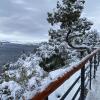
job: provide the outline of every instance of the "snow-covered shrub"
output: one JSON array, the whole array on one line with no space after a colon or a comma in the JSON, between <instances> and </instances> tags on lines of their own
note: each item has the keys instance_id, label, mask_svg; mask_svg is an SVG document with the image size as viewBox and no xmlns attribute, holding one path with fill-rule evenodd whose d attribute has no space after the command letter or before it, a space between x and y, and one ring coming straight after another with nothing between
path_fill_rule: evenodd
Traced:
<instances>
[{"instance_id":1,"label":"snow-covered shrub","mask_svg":"<svg viewBox=\"0 0 100 100\"><path fill-rule=\"evenodd\" d=\"M3 68L3 72L1 76L0 77L0 98L4 100L20 100L26 92L27 92L31 93L30 92L35 90L37 87L41 86L41 80L43 80L43 78L47 77L48 74L39 66L40 60L41 62L41 57L36 54L30 54L30 56L23 55L19 58L17 62L9 64L4 65ZM3 90L4 92L4 93L2 92Z\"/></svg>"},{"instance_id":2,"label":"snow-covered shrub","mask_svg":"<svg viewBox=\"0 0 100 100\"><path fill-rule=\"evenodd\" d=\"M15 99L11 96L11 92L8 86L6 86L1 89L0 87L0 94L4 94L2 95L5 96L7 100L11 100ZM1 98L2 98L2 97L1 96Z\"/></svg>"},{"instance_id":3,"label":"snow-covered shrub","mask_svg":"<svg viewBox=\"0 0 100 100\"><path fill-rule=\"evenodd\" d=\"M45 58L41 59L44 61L40 62L39 66L40 65L45 71L49 71L54 70L61 67L65 65L64 61L66 60L63 58L61 58L61 55L57 55L55 54L53 55L49 58Z\"/></svg>"},{"instance_id":4,"label":"snow-covered shrub","mask_svg":"<svg viewBox=\"0 0 100 100\"><path fill-rule=\"evenodd\" d=\"M10 63L3 66L3 72L1 77L0 78L0 90L4 91L6 86L7 87L8 87L7 89L12 93L8 95L6 91L5 94L1 93L0 94L1 99L7 99L9 100L8 97L12 100L19 100L23 98L23 97L28 98L30 98L25 95L28 93L29 93L30 97L34 90L35 92L39 86L40 88L48 79L48 83L51 79L46 77L48 77L48 71L54 70L64 66L64 65L68 63L67 60L69 59L66 59L68 54L68 50L66 49L66 52L62 49L65 49L63 46L65 44L63 43L60 45L53 46L48 43L41 43L35 54L31 54L27 56L28 55L23 54L18 60L18 61L14 63ZM57 49L57 46L59 46L59 49ZM66 54L61 54L62 52ZM48 67L45 66L48 65ZM43 63L42 65L40 64ZM43 70L45 69L46 71Z\"/></svg>"},{"instance_id":5,"label":"snow-covered shrub","mask_svg":"<svg viewBox=\"0 0 100 100\"><path fill-rule=\"evenodd\" d=\"M68 64L69 62L69 54L67 53L69 53L67 48L64 43L59 44L61 45L55 45L57 44L53 45L49 43L44 43L46 44L43 44L38 48L37 55L39 55L42 59L39 64L40 66L41 67L46 71L48 72L59 68L64 67L64 65Z\"/></svg>"},{"instance_id":6,"label":"snow-covered shrub","mask_svg":"<svg viewBox=\"0 0 100 100\"><path fill-rule=\"evenodd\" d=\"M92 48L96 46L98 44L99 38L99 32L98 34L97 30L93 30L86 33L88 34L85 35L83 39L85 40L83 41L84 43L85 44L90 47Z\"/></svg>"},{"instance_id":7,"label":"snow-covered shrub","mask_svg":"<svg viewBox=\"0 0 100 100\"><path fill-rule=\"evenodd\" d=\"M4 65L2 70L5 71L9 69L10 65L10 63L9 65L8 63Z\"/></svg>"}]
</instances>

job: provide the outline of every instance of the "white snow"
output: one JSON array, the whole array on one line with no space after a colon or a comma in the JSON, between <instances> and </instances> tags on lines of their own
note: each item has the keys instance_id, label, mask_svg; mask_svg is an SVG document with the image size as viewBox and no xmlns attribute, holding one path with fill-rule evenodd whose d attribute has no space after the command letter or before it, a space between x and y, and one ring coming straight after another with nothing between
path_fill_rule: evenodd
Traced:
<instances>
[{"instance_id":1,"label":"white snow","mask_svg":"<svg viewBox=\"0 0 100 100\"><path fill-rule=\"evenodd\" d=\"M42 91L42 89L46 88L48 85L49 84L54 80L58 79L56 78L62 76L65 72L70 70L72 65L76 65L75 64L80 61L76 60L76 63L75 62L69 65L70 66L62 69L60 69L53 71L49 72L51 73L46 74L46 72L41 68L40 67L38 64L39 58L35 57L37 56L31 55L31 57L27 57L24 61L20 58L16 63L10 65L12 66L10 67L15 66L21 65L21 67L18 68L20 69L10 70L6 71L6 74L10 76L9 77L17 76L16 77L16 79L19 79L21 77L19 72L20 72L21 69L19 68L23 67L21 68L25 68L27 69L26 74L27 72L27 76L31 75L32 70L34 71L35 69L35 73L34 76L29 79L28 80L27 86L22 96L23 96L27 99L29 99L33 96L34 96L35 93L40 90ZM54 98L54 97L56 98L52 100L56 100L58 93L59 95L63 95L63 94L67 89L73 82L79 74L79 72L77 73L73 76L60 87L53 93L55 94L52 94L48 97L50 98ZM0 85L1 89L5 88L5 86L9 86L8 87L11 91L11 97L12 95L15 99L15 96L16 92L20 90L21 89L23 89L21 85L18 83L14 81L10 81L8 82L4 82L1 84ZM3 99L7 98L7 96L3 95L5 96L2 96ZM45 75L45 76L43 79L42 76L43 76ZM61 92L62 91L64 92Z\"/></svg>"},{"instance_id":2,"label":"white snow","mask_svg":"<svg viewBox=\"0 0 100 100\"><path fill-rule=\"evenodd\" d=\"M41 45L38 52L35 53L37 54L30 54L29 56L23 55L18 59L18 61L12 64L10 64L8 70L7 70L4 72L3 81L4 82L0 83L0 99L4 100L8 99L9 96L11 96L15 99L22 100L23 95L24 96L26 100L30 99L32 97L39 91L41 91L47 87L51 82L55 80L59 77L63 76L64 74L72 69L78 65L76 64L80 64L78 57L76 57L77 53L76 51L71 51L73 59L72 60L74 61L69 64L70 65L65 66L62 68L49 72L49 73L44 71L39 65L39 64L42 59L42 57L49 57L53 54L55 54L54 49L53 47L48 45L49 44L43 44L45 45ZM80 70L73 75L66 81L65 81L63 85L62 85L49 96L49 99L52 100L57 100L59 95L61 97L67 90L72 84L80 74ZM75 86L72 91L67 97L66 100L71 100L72 97L78 88L80 84L80 79L79 81ZM5 90L9 92L8 90L10 90L11 94L7 95L7 93L3 94L2 91L3 90ZM88 56L83 58L85 59L81 60L83 61L88 58ZM61 46L64 45L63 42ZM94 51L92 54L95 53ZM6 86L6 90L5 88ZM6 80L7 79L9 80Z\"/></svg>"},{"instance_id":3,"label":"white snow","mask_svg":"<svg viewBox=\"0 0 100 100\"><path fill-rule=\"evenodd\" d=\"M80 74L80 71L79 71L76 73L71 77L70 76L70 80L69 78L68 80L63 83L65 84L63 84L57 89L49 96L49 100L58 100L60 99L56 96L58 96L62 97L64 94L73 83ZM80 84L80 82L78 82L69 94L66 98L65 100L71 100L73 95L74 95ZM61 73L60 71L59 75ZM54 75L53 73L52 75ZM57 72L58 72L58 71L57 70ZM63 72L63 71L62 70L62 72Z\"/></svg>"},{"instance_id":4,"label":"white snow","mask_svg":"<svg viewBox=\"0 0 100 100\"><path fill-rule=\"evenodd\" d=\"M97 70L96 77L97 78L93 79L92 84L92 88L91 91L90 89L86 98L86 100L100 100L100 65Z\"/></svg>"},{"instance_id":5,"label":"white snow","mask_svg":"<svg viewBox=\"0 0 100 100\"><path fill-rule=\"evenodd\" d=\"M9 88L11 92L11 96L15 97L15 94L17 90L21 89L21 87L18 83L13 81L8 81L10 82L4 82L1 84L0 85L0 90L1 88L5 88L7 85L8 87ZM7 95L3 94L1 99L1 96L0 94L0 96L1 100L2 99L5 100L7 99ZM14 99L15 99L15 98L14 97Z\"/></svg>"}]
</instances>

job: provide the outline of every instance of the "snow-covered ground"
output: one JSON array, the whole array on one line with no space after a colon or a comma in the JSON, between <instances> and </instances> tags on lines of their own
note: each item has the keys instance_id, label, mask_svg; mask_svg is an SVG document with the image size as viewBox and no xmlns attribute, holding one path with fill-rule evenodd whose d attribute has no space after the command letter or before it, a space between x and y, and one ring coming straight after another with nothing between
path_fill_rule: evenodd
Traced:
<instances>
[{"instance_id":1,"label":"snow-covered ground","mask_svg":"<svg viewBox=\"0 0 100 100\"><path fill-rule=\"evenodd\" d=\"M100 100L100 66L99 66L96 74L96 78L94 79L93 79L92 84L92 88L93 89L89 90L86 100Z\"/></svg>"},{"instance_id":2,"label":"snow-covered ground","mask_svg":"<svg viewBox=\"0 0 100 100\"><path fill-rule=\"evenodd\" d=\"M76 65L80 62L79 61L78 57L74 56L73 57L74 61L73 61L68 65L53 71L49 72L44 71L43 68L41 68L39 64L42 59L41 56L44 57L48 57L52 54L56 54L55 53L53 49L55 49L47 45L42 45L44 46L41 46L39 51L34 54L27 55L23 54L18 60L17 62L13 63L12 63L8 65L3 66L4 68L4 73L2 73L2 77L0 77L0 99L3 100L7 100L11 99L12 100L23 100L23 97L27 100L31 99L38 91L42 91L42 89L46 88L50 83L63 75L64 75L65 72L68 71L74 67L71 66ZM49 96L49 100L56 100L60 99L57 97L62 97L63 95L72 84L77 78L80 74L80 71L78 71L72 76L62 85L55 91ZM79 81L75 86L68 96L67 96L66 100L71 100L73 96L78 88L80 84L80 79ZM74 54L76 53L74 51L70 51Z\"/></svg>"},{"instance_id":3,"label":"snow-covered ground","mask_svg":"<svg viewBox=\"0 0 100 100\"><path fill-rule=\"evenodd\" d=\"M4 82L0 84L0 98L3 100L5 100L9 98L17 99L22 100L22 97L25 97L26 99L27 100L31 98L37 91L42 89L46 87L47 85L58 77L62 75L68 70L70 69L72 65L76 65L75 64L80 61L77 60L69 65L69 67L63 68L57 69L59 70L52 71L49 73L45 72L42 68L40 68L39 64L40 58L35 55L31 55L28 57L27 57L24 55L20 58L19 59L16 63L12 64L9 64L11 65L6 67L9 67L9 70L5 71L4 75L3 73L4 78L3 79L1 78L3 81ZM61 86L53 93L49 96L49 100L56 100L58 99L57 96L62 96L71 85L76 79L79 76L79 72L78 72L75 74ZM74 94L74 92L79 85L78 83L71 94ZM70 99L71 96L69 95L67 100L71 100ZM23 60L22 58L24 58L26 58ZM35 76L30 76L33 75Z\"/></svg>"},{"instance_id":4,"label":"snow-covered ground","mask_svg":"<svg viewBox=\"0 0 100 100\"><path fill-rule=\"evenodd\" d=\"M49 100L59 100L58 96L59 97L60 96L61 98L64 94L64 92L65 94L68 89L73 83L80 74L80 71L79 71L72 76L66 81L63 83L65 84L63 84L57 89L49 96ZM71 100L79 86L80 86L80 79L79 81L72 90L69 94L65 99L66 100ZM79 95L77 96L78 98L75 99L78 99L79 98ZM55 72L56 72L56 71L55 70ZM53 72L53 74L54 74L54 73ZM53 75L52 74L52 76L53 76Z\"/></svg>"},{"instance_id":5,"label":"snow-covered ground","mask_svg":"<svg viewBox=\"0 0 100 100\"><path fill-rule=\"evenodd\" d=\"M34 94L38 91L43 89L54 80L61 76L67 71L71 69L73 65L76 65L79 61L77 58L76 61L69 64L69 66L52 71L48 73L43 70L39 65L39 60L40 62L41 58L36 56L35 54L33 55L31 54L28 58L26 55L22 55L22 56L16 63L12 64L9 65L11 66L5 66L10 68L8 69L10 70L5 71L4 75L3 73L4 78L2 79L3 81L0 85L0 94L1 100L5 100L9 98L14 98L11 100L17 100L15 99L22 100L22 97L26 97L24 98L27 100L34 96ZM68 79L68 80L49 96L49 100L58 100L59 98L58 99L59 95L61 98L63 95L67 90L73 83L80 74L80 71L79 71L76 73ZM79 81L75 86L68 96L67 96L66 100L71 100L73 96L78 88L80 84L80 79Z\"/></svg>"}]
</instances>

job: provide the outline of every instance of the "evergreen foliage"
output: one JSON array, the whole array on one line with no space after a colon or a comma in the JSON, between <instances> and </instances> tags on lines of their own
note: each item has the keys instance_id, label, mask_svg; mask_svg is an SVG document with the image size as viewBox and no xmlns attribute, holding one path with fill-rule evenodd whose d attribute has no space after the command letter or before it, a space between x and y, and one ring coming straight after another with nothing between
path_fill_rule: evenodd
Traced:
<instances>
[{"instance_id":1,"label":"evergreen foliage","mask_svg":"<svg viewBox=\"0 0 100 100\"><path fill-rule=\"evenodd\" d=\"M55 48L53 49L58 51L56 52L55 50L55 53L49 57L44 58L43 56L42 59L43 57L42 62L41 60L40 65L44 70L48 71L56 69L60 67L62 67L68 63L65 62L69 62L70 54L69 55L68 45L72 47L75 47L75 45L82 45L83 42L81 36L82 38L84 34L85 36L86 31L90 30L92 23L88 20L86 18L82 18L80 17L84 6L85 1L83 0L62 0L62 2L58 1L57 2L56 10L55 8L52 13L48 12L48 16L47 21L55 28L50 28L49 33L50 38L49 40L49 44ZM70 34L68 34L68 33L70 29ZM59 60L59 64L58 62ZM61 63L63 64L60 64Z\"/></svg>"},{"instance_id":2,"label":"evergreen foliage","mask_svg":"<svg viewBox=\"0 0 100 100\"><path fill-rule=\"evenodd\" d=\"M44 70L50 72L48 71L54 70L65 65L65 61L64 63L65 59L60 57L62 56L60 54L58 55L55 54L53 55L49 58L43 58L43 60L44 61L40 62L40 65Z\"/></svg>"},{"instance_id":3,"label":"evergreen foliage","mask_svg":"<svg viewBox=\"0 0 100 100\"><path fill-rule=\"evenodd\" d=\"M72 47L71 43L75 43L75 40L76 41L80 39L77 38L83 37L81 36L85 35L86 31L90 30L91 26L92 25L94 25L88 20L86 19L88 18L81 18L81 14L84 7L84 5L85 1L83 0L62 0L62 2L57 1L59 2L57 2L57 6L55 10L51 13L48 13L48 17L47 19L49 23L53 26L55 26L56 24L57 28L55 29L51 28L49 31L50 40L49 41L53 43L60 44L58 45L62 44L60 43L64 41L68 43L70 47L71 46ZM78 42L76 42L76 43L80 44L78 43L83 43L80 41ZM68 33L70 29L70 34L68 34Z\"/></svg>"},{"instance_id":4,"label":"evergreen foliage","mask_svg":"<svg viewBox=\"0 0 100 100\"><path fill-rule=\"evenodd\" d=\"M92 48L93 48L98 44L99 40L99 34L97 30L92 30L90 31L85 35L83 39L85 40L84 43L85 44L91 47Z\"/></svg>"}]
</instances>

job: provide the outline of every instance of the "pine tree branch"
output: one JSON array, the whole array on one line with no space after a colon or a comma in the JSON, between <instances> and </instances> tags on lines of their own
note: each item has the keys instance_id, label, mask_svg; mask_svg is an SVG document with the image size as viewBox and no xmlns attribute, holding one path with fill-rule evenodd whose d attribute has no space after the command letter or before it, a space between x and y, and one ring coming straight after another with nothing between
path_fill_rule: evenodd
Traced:
<instances>
[{"instance_id":1,"label":"pine tree branch","mask_svg":"<svg viewBox=\"0 0 100 100\"><path fill-rule=\"evenodd\" d=\"M71 39L77 36L79 36L83 34L72 36L71 38L70 33L71 35L71 29L69 29L69 30L66 37L66 41L71 48L79 50L87 50L88 53L90 53L90 49L87 47L77 47L72 45L71 43Z\"/></svg>"}]
</instances>

